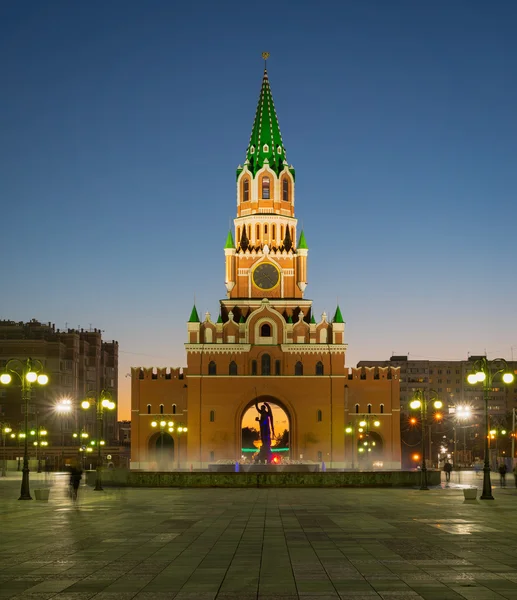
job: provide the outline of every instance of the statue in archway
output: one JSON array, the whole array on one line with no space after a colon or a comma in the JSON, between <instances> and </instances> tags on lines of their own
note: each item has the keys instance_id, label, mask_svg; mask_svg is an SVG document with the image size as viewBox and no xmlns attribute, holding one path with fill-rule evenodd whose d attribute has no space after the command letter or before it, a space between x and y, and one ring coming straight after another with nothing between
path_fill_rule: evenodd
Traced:
<instances>
[{"instance_id":1,"label":"statue in archway","mask_svg":"<svg viewBox=\"0 0 517 600\"><path fill-rule=\"evenodd\" d=\"M260 408L257 401L255 402L255 407L259 415L255 420L259 422L260 436L262 444L256 460L260 463L264 461L269 464L272 458L271 447L272 435L274 438L274 425L272 411L271 407L267 402L263 402Z\"/></svg>"}]
</instances>

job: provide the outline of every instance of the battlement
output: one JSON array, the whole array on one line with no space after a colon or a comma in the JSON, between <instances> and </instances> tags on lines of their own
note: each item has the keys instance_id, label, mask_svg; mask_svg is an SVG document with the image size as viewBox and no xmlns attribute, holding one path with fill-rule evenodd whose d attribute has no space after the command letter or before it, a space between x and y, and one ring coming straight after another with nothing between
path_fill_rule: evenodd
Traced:
<instances>
[{"instance_id":1,"label":"battlement","mask_svg":"<svg viewBox=\"0 0 517 600\"><path fill-rule=\"evenodd\" d=\"M358 368L354 367L348 369L348 380L381 380L383 379L388 380L400 380L400 367L393 367L389 366L385 367L378 366L370 367L363 366Z\"/></svg>"},{"instance_id":2,"label":"battlement","mask_svg":"<svg viewBox=\"0 0 517 600\"><path fill-rule=\"evenodd\" d=\"M131 376L132 380L177 380L182 380L186 378L187 373L187 369L182 367L173 368L171 367L131 367Z\"/></svg>"}]
</instances>

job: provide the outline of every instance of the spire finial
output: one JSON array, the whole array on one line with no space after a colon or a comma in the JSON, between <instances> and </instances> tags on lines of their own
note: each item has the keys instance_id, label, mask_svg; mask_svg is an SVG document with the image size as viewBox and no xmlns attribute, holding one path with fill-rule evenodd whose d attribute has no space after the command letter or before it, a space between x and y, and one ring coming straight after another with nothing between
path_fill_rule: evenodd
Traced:
<instances>
[{"instance_id":1,"label":"spire finial","mask_svg":"<svg viewBox=\"0 0 517 600\"><path fill-rule=\"evenodd\" d=\"M270 56L270 53L268 52L262 52L262 57L264 60L264 67L266 71L267 69L267 60Z\"/></svg>"}]
</instances>

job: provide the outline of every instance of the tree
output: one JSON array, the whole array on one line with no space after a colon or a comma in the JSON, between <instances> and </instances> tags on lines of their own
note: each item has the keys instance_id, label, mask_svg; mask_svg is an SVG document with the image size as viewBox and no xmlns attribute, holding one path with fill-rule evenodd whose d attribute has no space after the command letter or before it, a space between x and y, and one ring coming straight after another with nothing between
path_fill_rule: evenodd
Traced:
<instances>
[{"instance_id":1,"label":"tree","mask_svg":"<svg viewBox=\"0 0 517 600\"><path fill-rule=\"evenodd\" d=\"M253 442L260 439L259 433L257 429L248 427L244 427L242 430L242 448L251 449L251 448L256 449L256 447Z\"/></svg>"},{"instance_id":2,"label":"tree","mask_svg":"<svg viewBox=\"0 0 517 600\"><path fill-rule=\"evenodd\" d=\"M275 445L273 449L276 448L285 448L289 447L289 432L286 428L281 435L276 436L275 441Z\"/></svg>"}]
</instances>

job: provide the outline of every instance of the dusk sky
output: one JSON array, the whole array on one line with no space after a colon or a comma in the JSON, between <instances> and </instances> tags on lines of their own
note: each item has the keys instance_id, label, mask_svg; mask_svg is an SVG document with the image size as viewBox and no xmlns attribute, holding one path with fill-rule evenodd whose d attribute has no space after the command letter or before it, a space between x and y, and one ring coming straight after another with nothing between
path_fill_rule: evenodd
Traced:
<instances>
[{"instance_id":1,"label":"dusk sky","mask_svg":"<svg viewBox=\"0 0 517 600\"><path fill-rule=\"evenodd\" d=\"M465 359L469 353L517 358L516 204L517 162L517 2L513 0L380 0L265 3L145 1L5 1L0 4L1 93L0 98L0 176L2 277L0 319L52 321L58 327L97 327L120 344L120 417L129 418L129 372L131 366L185 366L186 323L195 297L201 318L208 309L216 320L219 300L225 296L223 244L236 209L235 169L244 160L262 80L261 52L269 50L268 73L288 159L296 169L296 213L309 245L309 284L305 296L313 300L316 319L325 311L332 317L338 299L346 324L347 366L365 359L388 359L393 352L420 359Z\"/></svg>"}]
</instances>

